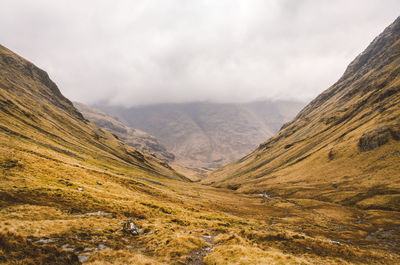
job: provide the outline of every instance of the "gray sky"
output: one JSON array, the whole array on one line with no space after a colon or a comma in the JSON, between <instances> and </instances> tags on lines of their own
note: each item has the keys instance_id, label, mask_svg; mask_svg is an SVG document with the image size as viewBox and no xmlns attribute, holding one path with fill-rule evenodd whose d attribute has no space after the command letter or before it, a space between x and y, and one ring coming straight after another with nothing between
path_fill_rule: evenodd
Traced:
<instances>
[{"instance_id":1,"label":"gray sky","mask_svg":"<svg viewBox=\"0 0 400 265\"><path fill-rule=\"evenodd\" d=\"M105 100L115 104L134 105L167 102L205 101L228 102L241 102L269 98L288 98L311 99L334 83L344 71L348 63L358 54L387 26L400 14L400 0L394 0L182 0L109 0L87 1L45 0L3 0L0 12L0 42L4 45L47 71L60 88L63 94L72 100L90 103Z\"/></svg>"}]
</instances>

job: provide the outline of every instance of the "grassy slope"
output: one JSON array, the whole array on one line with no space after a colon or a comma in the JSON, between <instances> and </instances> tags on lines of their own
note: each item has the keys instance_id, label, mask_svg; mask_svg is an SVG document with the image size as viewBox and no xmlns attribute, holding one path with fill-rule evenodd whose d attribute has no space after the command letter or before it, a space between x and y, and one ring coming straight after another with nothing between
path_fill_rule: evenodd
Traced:
<instances>
[{"instance_id":1,"label":"grassy slope","mask_svg":"<svg viewBox=\"0 0 400 265\"><path fill-rule=\"evenodd\" d=\"M301 199L286 199L278 197L263 199L257 195L233 194L228 190L205 186L195 183L180 181L181 177L149 156L142 156L107 132L86 121L59 92L45 73L1 46L0 53L0 116L0 264L79 264L77 255L89 257L87 264L194 264L203 258L206 264L392 264L400 261L398 231L392 228L399 225L400 216L396 213L370 210L366 211L325 202ZM144 231L138 236L123 234L121 222L131 217ZM340 246L330 240L341 241Z\"/></svg>"},{"instance_id":2,"label":"grassy slope","mask_svg":"<svg viewBox=\"0 0 400 265\"><path fill-rule=\"evenodd\" d=\"M35 153L34 149L39 149L45 152L54 152L61 156L60 161L63 157L73 158L80 162L88 162L96 164L99 160L108 162L103 164L104 170L108 165L116 165L166 176L172 178L181 179L182 177L177 174L152 156L144 155L120 141L112 135L89 122L75 109L69 100L62 96L55 84L51 81L46 73L27 61L9 51L5 47L0 47L1 63L1 70L0 111L1 119L0 127L1 137L5 140L1 142L11 148L19 144L21 150L31 153Z\"/></svg>"},{"instance_id":3,"label":"grassy slope","mask_svg":"<svg viewBox=\"0 0 400 265\"><path fill-rule=\"evenodd\" d=\"M212 183L216 186L229 187L242 192L257 192L266 191L271 194L296 198L309 198L372 209L400 210L400 83L400 18L394 24L387 28L380 36L376 38L364 52L353 61L339 81L319 96L300 112L294 120L284 126L278 134L262 144L255 151L238 161L212 173L205 183ZM366 150L360 147L360 139L364 135L370 150ZM374 141L381 144L373 146Z\"/></svg>"}]
</instances>

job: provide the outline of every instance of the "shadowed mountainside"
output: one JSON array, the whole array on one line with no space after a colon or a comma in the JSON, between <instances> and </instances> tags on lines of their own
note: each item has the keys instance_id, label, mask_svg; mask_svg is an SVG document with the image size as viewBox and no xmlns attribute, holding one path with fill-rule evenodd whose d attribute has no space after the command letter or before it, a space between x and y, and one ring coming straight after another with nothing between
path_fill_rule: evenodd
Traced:
<instances>
[{"instance_id":1,"label":"shadowed mountainside","mask_svg":"<svg viewBox=\"0 0 400 265\"><path fill-rule=\"evenodd\" d=\"M176 164L194 169L201 168L207 170L220 167L239 158L253 149L262 141L271 136L281 127L283 123L293 118L304 104L296 101L261 101L244 104L224 104L200 102L177 104L162 104L129 108L99 104L94 106L117 117L122 121L130 126L147 132L158 138L163 145L169 150L176 155Z\"/></svg>"},{"instance_id":2,"label":"shadowed mountainside","mask_svg":"<svg viewBox=\"0 0 400 265\"><path fill-rule=\"evenodd\" d=\"M74 106L83 114L83 116L98 126L107 130L115 135L124 141L128 144L141 151L152 155L156 157L165 161L170 162L174 161L175 157L172 153L168 152L166 148L162 145L159 142L156 138L152 136L147 133L127 126L118 120L118 119L108 115L98 110L78 102L73 102Z\"/></svg>"},{"instance_id":3,"label":"shadowed mountainside","mask_svg":"<svg viewBox=\"0 0 400 265\"><path fill-rule=\"evenodd\" d=\"M368 209L383 209L399 211L400 199L400 69L400 17L388 27L349 65L341 78L332 86L307 105L291 122L286 123L276 135L260 145L256 150L239 160L212 173L205 182L220 187L228 187L243 192L265 192L275 195L302 198L310 198Z\"/></svg>"}]
</instances>

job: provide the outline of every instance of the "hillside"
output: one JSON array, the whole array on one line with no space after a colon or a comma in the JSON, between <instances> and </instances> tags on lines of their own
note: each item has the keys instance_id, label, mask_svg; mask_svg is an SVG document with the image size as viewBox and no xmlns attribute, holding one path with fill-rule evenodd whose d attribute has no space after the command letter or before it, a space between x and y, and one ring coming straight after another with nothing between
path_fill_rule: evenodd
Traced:
<instances>
[{"instance_id":1,"label":"hillside","mask_svg":"<svg viewBox=\"0 0 400 265\"><path fill-rule=\"evenodd\" d=\"M311 198L366 209L383 209L395 211L400 210L400 81L400 17L392 25L388 27L349 65L341 78L331 87L325 91L304 108L292 121L288 123L273 137L263 143L255 150L238 161L212 173L205 182L220 187L229 187L240 192L265 192L269 194L295 198Z\"/></svg>"},{"instance_id":2,"label":"hillside","mask_svg":"<svg viewBox=\"0 0 400 265\"><path fill-rule=\"evenodd\" d=\"M99 104L94 107L116 116L122 121L131 126L147 132L158 138L163 145L169 150L176 155L176 163L182 166L196 169L201 168L206 170L220 167L241 157L256 147L259 143L273 135L284 123L294 117L303 105L301 102L291 101L262 101L245 104L193 103L173 104L163 104L129 108Z\"/></svg>"},{"instance_id":3,"label":"hillside","mask_svg":"<svg viewBox=\"0 0 400 265\"><path fill-rule=\"evenodd\" d=\"M2 46L0 47L0 264L86 264L90 265L157 264L335 264L398 264L400 260L399 247L400 213L393 211L364 209L327 202L322 200L238 193L228 189L212 187L190 182L183 176L170 169L166 163L137 150L85 119L61 93L45 72ZM370 145L363 140L362 148ZM390 146L386 144L376 150ZM339 156L332 155L333 161Z\"/></svg>"},{"instance_id":4,"label":"hillside","mask_svg":"<svg viewBox=\"0 0 400 265\"><path fill-rule=\"evenodd\" d=\"M84 117L92 122L96 125L100 127L105 129L118 137L128 144L141 151L152 155L158 158L167 162L171 162L174 161L175 157L172 153L168 152L166 148L162 145L159 142L156 138L152 136L147 133L127 126L118 120L118 119L108 115L98 110L78 102L73 102L74 106L82 113Z\"/></svg>"},{"instance_id":5,"label":"hillside","mask_svg":"<svg viewBox=\"0 0 400 265\"><path fill-rule=\"evenodd\" d=\"M49 153L60 155L60 159L64 156L72 157L79 161L96 162L103 160L108 161L112 164L124 165L139 170L178 179L183 179L167 165L151 156L143 154L128 146L111 134L97 127L84 118L81 113L76 110L70 101L61 94L58 88L49 78L47 73L22 58L17 56L5 48L1 46L1 80L2 90L0 91L1 101L0 109L1 121L0 125L2 141L7 146L8 154L11 160L13 153L34 155ZM47 159L47 154L39 157Z\"/></svg>"}]
</instances>

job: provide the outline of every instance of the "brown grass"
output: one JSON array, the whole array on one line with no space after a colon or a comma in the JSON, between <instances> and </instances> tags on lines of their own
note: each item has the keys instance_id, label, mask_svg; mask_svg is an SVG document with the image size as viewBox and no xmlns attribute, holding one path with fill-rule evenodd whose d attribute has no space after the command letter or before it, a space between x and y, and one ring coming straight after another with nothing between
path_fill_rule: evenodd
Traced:
<instances>
[{"instance_id":1,"label":"brown grass","mask_svg":"<svg viewBox=\"0 0 400 265\"><path fill-rule=\"evenodd\" d=\"M86 255L88 264L190 264L197 249L206 264L399 264L400 218L397 193L400 184L398 180L399 164L386 161L398 161L398 141L393 140L373 152L360 152L356 144L361 133L380 124L378 116L364 123L338 140L334 138L333 128L315 136L305 136L313 125L304 119L297 133L291 131L286 141L269 150L259 150L249 155L248 159L215 173L213 181L218 181L219 188L188 182L186 178L165 166L157 159L139 153L111 135L83 119L43 76L34 66L0 46L1 52L8 60L0 60L0 64L11 62L0 69L0 263L7 264L79 264L78 259ZM131 217L142 230L138 236L130 235L122 231L122 222ZM397 108L385 114L385 119L397 117ZM265 162L283 150L290 150L278 158ZM270 198L262 198L255 192L269 192ZM352 127L348 125L336 130L340 134ZM338 113L333 119L340 118L343 113ZM325 137L333 137L330 143ZM285 149L286 144L294 145Z\"/></svg>"}]
</instances>

